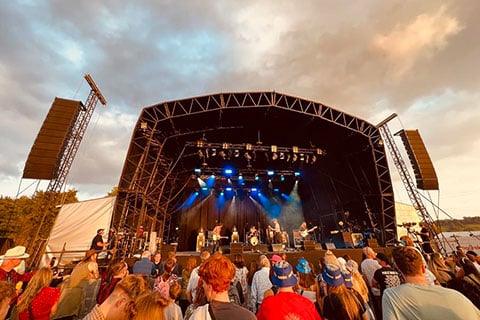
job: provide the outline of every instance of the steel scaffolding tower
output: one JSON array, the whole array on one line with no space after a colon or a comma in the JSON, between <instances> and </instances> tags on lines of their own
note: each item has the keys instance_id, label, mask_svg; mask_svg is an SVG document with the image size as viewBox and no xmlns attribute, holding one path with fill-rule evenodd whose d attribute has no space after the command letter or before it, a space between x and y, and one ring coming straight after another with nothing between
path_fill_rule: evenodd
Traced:
<instances>
[{"instance_id":1,"label":"steel scaffolding tower","mask_svg":"<svg viewBox=\"0 0 480 320\"><path fill-rule=\"evenodd\" d=\"M401 179L406 189L408 195L417 213L422 220L426 222L426 227L431 237L435 242L440 251L445 254L446 252L444 247L442 241L438 241L439 236L434 226L434 221L424 205L419 192L410 174L398 148L395 142L392 134L387 124L391 120L398 116L394 113L386 119L377 125L378 129L380 130L383 140L386 145L393 160L394 164L398 171Z\"/></svg>"}]
</instances>

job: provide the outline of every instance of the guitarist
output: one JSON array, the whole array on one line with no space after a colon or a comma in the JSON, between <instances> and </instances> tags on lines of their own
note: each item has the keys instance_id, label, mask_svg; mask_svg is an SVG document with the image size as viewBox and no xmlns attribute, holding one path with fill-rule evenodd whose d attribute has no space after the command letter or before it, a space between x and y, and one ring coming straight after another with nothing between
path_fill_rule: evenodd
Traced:
<instances>
[{"instance_id":1,"label":"guitarist","mask_svg":"<svg viewBox=\"0 0 480 320\"><path fill-rule=\"evenodd\" d=\"M300 226L299 231L299 232L303 239L304 240L311 240L311 236L310 233L314 231L317 227L316 226L312 228L309 229L307 226L307 224L304 220Z\"/></svg>"},{"instance_id":2,"label":"guitarist","mask_svg":"<svg viewBox=\"0 0 480 320\"><path fill-rule=\"evenodd\" d=\"M215 240L215 246L213 250L213 252L215 252L219 249L221 245L221 241L222 237L221 236L221 232L223 227L223 223L221 222L219 222L214 228L212 231L213 237L214 242Z\"/></svg>"}]
</instances>

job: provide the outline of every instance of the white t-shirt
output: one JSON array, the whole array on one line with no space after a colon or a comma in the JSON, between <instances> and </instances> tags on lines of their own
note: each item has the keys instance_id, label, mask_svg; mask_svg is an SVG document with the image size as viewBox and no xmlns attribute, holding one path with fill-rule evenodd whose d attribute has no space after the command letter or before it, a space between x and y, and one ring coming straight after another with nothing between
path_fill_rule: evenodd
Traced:
<instances>
[{"instance_id":1,"label":"white t-shirt","mask_svg":"<svg viewBox=\"0 0 480 320\"><path fill-rule=\"evenodd\" d=\"M480 319L480 310L476 308L470 300L457 291L439 286L406 283L392 288L387 288L384 292L382 300L383 320L411 319L426 320L438 320L442 319L455 320Z\"/></svg>"}]
</instances>

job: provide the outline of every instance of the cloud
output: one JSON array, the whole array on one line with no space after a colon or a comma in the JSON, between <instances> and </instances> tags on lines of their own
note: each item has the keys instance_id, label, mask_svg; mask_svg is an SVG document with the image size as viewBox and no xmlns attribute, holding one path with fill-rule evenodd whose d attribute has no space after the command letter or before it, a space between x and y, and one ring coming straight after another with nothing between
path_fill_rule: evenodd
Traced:
<instances>
[{"instance_id":1,"label":"cloud","mask_svg":"<svg viewBox=\"0 0 480 320\"><path fill-rule=\"evenodd\" d=\"M431 14L426 13L418 15L413 21L405 25L395 25L392 31L385 35L377 35L372 39L373 46L380 50L384 54L391 64L392 69L397 77L401 76L412 68L417 61L431 57L437 51L441 50L446 47L448 43L447 39L459 33L463 28L455 17L449 16L447 6L443 5Z\"/></svg>"}]
</instances>

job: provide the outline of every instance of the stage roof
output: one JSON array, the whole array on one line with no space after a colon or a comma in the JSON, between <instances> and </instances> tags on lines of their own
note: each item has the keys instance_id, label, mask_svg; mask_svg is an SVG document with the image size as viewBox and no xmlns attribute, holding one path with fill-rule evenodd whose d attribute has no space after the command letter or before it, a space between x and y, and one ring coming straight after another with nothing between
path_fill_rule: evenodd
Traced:
<instances>
[{"instance_id":1,"label":"stage roof","mask_svg":"<svg viewBox=\"0 0 480 320\"><path fill-rule=\"evenodd\" d=\"M394 199L384 146L378 128L365 120L320 103L276 92L243 92L239 93L220 93L160 103L143 108L134 130L120 180L113 222L118 227L136 228L140 225L151 225L167 241L182 212L181 207L187 197L199 188L194 171L195 167L202 170L196 175L203 178L213 173L217 174L216 188L224 188L230 181L219 171L229 165L234 171L231 178L234 188L240 189L238 177L240 172L248 182L242 188L248 191L254 184L253 175L262 175L268 168L275 171L274 184L280 177L280 172L286 176L283 186L281 181L276 185L288 189L295 180L294 171L302 172L298 183L305 219L321 224L326 233L337 228L340 220L353 228L361 224L377 230L380 242L387 244L395 239L395 220Z\"/></svg>"}]
</instances>

